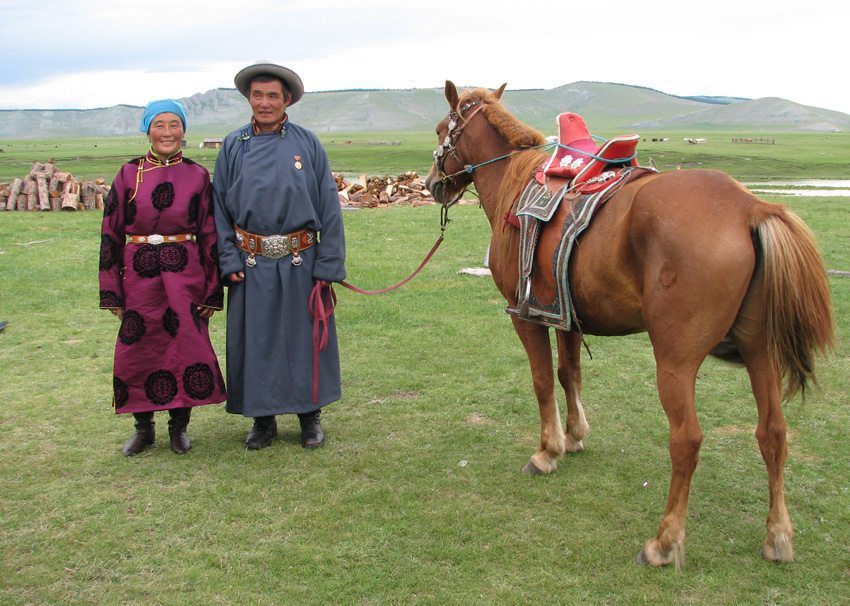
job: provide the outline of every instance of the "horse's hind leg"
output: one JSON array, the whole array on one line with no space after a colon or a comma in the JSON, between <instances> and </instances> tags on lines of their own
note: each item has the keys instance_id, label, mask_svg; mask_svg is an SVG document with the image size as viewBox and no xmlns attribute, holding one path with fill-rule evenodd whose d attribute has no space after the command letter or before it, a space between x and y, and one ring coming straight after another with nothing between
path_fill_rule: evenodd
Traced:
<instances>
[{"instance_id":1,"label":"horse's hind leg","mask_svg":"<svg viewBox=\"0 0 850 606\"><path fill-rule=\"evenodd\" d=\"M656 344L657 370L657 380L659 396L670 426L669 447L672 469L666 509L655 538L648 541L636 558L639 563L661 566L673 563L678 570L683 567L686 517L691 479L696 468L702 439L702 435L695 409L695 382L699 363L680 363L660 359L658 355L659 348Z\"/></svg>"},{"instance_id":2,"label":"horse's hind leg","mask_svg":"<svg viewBox=\"0 0 850 606\"><path fill-rule=\"evenodd\" d=\"M758 409L758 424L756 430L756 435L761 453L767 469L769 484L769 511L766 523L767 533L763 544L762 555L766 560L773 561L790 562L794 560L793 545L793 528L784 498L784 467L787 456L786 425L781 405L780 380L777 373L765 359L756 361L748 360L747 368Z\"/></svg>"},{"instance_id":3,"label":"horse's hind leg","mask_svg":"<svg viewBox=\"0 0 850 606\"><path fill-rule=\"evenodd\" d=\"M589 426L586 419L581 400L582 387L581 376L581 347L582 337L581 333L572 331L568 332L556 330L558 350L558 379L565 392L567 407L565 446L567 452L578 452L584 449L583 440L589 433Z\"/></svg>"},{"instance_id":4,"label":"horse's hind leg","mask_svg":"<svg viewBox=\"0 0 850 606\"><path fill-rule=\"evenodd\" d=\"M793 528L784 498L784 467L787 456L786 425L781 405L781 378L778 371L768 358L766 352L766 340L758 312L757 297L750 297L750 301L739 318L733 338L746 364L758 411L758 420L756 435L760 450L768 472L769 488L769 511L766 523L767 530L761 554L767 561L793 562Z\"/></svg>"},{"instance_id":5,"label":"horse's hind leg","mask_svg":"<svg viewBox=\"0 0 850 606\"><path fill-rule=\"evenodd\" d=\"M790 562L794 560L793 543L793 528L784 498L784 467L787 456L786 425L782 408L780 372L767 356L768 347L762 308L762 291L757 287L749 293L731 334L732 340L746 365L758 412L756 435L760 450L767 469L769 485L769 510L766 522L766 535L762 550L763 557L770 561ZM760 283L758 276L754 283Z\"/></svg>"},{"instance_id":6,"label":"horse's hind leg","mask_svg":"<svg viewBox=\"0 0 850 606\"><path fill-rule=\"evenodd\" d=\"M546 474L553 472L557 467L558 462L565 452L565 439L558 409L554 396L554 377L552 365L552 352L549 337L548 328L512 317L514 327L526 351L531 367L534 391L538 400L541 432L539 448L522 470L529 473Z\"/></svg>"}]
</instances>

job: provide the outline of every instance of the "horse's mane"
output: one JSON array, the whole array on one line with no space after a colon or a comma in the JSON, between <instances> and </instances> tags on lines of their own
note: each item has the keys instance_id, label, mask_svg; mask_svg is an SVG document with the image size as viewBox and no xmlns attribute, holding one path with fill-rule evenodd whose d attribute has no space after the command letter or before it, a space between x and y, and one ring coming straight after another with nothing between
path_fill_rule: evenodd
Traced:
<instances>
[{"instance_id":1,"label":"horse's mane","mask_svg":"<svg viewBox=\"0 0 850 606\"><path fill-rule=\"evenodd\" d=\"M482 104L482 111L489 122L505 139L512 148L525 148L545 144L545 138L542 133L520 121L506 110L499 99L490 91L483 87L463 92L459 97L458 106L462 107L467 102L477 100Z\"/></svg>"},{"instance_id":2,"label":"horse's mane","mask_svg":"<svg viewBox=\"0 0 850 606\"><path fill-rule=\"evenodd\" d=\"M506 110L498 97L492 92L483 87L463 92L459 97L458 108L463 107L466 103L478 101L482 107L481 111L489 122L506 141L510 147L517 149L530 148L545 144L545 137L541 132L523 123ZM495 217L500 218L506 216L532 176L534 169L540 165L545 157L544 153L533 148L513 155L509 160L500 187ZM513 227L494 226L493 253L492 257L504 264L502 276L505 271L516 271L516 253L518 245L518 231Z\"/></svg>"},{"instance_id":3,"label":"horse's mane","mask_svg":"<svg viewBox=\"0 0 850 606\"><path fill-rule=\"evenodd\" d=\"M533 176L535 169L541 165L547 155L537 150L529 150L519 153L511 158L503 176L498 193L498 200L494 216L499 220L506 218L513 208L514 204ZM495 254L491 255L501 263L508 263L511 267L503 266L500 270L502 275L510 275L509 271L518 272L516 256L518 249L519 230L508 225L493 225L494 238L491 243L495 250Z\"/></svg>"}]
</instances>

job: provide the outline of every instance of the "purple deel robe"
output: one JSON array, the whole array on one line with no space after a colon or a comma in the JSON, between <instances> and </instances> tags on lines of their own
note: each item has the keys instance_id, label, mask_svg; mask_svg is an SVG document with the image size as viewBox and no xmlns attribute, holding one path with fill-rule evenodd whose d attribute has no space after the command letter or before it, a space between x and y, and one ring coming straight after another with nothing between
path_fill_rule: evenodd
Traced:
<instances>
[{"instance_id":1,"label":"purple deel robe","mask_svg":"<svg viewBox=\"0 0 850 606\"><path fill-rule=\"evenodd\" d=\"M161 163L149 152L146 156L123 165L117 174L104 204L100 254L100 307L105 309L124 308L115 349L113 387L115 413L131 413L180 408L223 402L226 398L225 386L208 331L208 320L198 316L197 304L220 310L223 306L223 290L218 271L217 245L209 174L206 169L179 154L169 158L167 165ZM154 235L195 234L195 241L157 244L127 242L127 235Z\"/></svg>"}]
</instances>

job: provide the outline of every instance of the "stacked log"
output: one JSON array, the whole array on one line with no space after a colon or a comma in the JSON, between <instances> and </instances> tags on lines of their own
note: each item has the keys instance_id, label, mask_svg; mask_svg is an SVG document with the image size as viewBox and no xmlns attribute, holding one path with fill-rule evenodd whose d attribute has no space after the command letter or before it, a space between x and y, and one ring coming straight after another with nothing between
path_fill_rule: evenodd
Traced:
<instances>
[{"instance_id":1,"label":"stacked log","mask_svg":"<svg viewBox=\"0 0 850 606\"><path fill-rule=\"evenodd\" d=\"M25 208L29 211L36 210L38 205L37 184L35 180L29 179L24 182L24 187L26 199Z\"/></svg>"},{"instance_id":2,"label":"stacked log","mask_svg":"<svg viewBox=\"0 0 850 606\"><path fill-rule=\"evenodd\" d=\"M23 185L23 180L19 178L15 178L9 188L10 189L4 189L3 193L6 200L6 210L13 210L16 208L17 200Z\"/></svg>"},{"instance_id":3,"label":"stacked log","mask_svg":"<svg viewBox=\"0 0 850 606\"><path fill-rule=\"evenodd\" d=\"M342 175L334 174L334 178L336 182L341 204L345 206L363 208L375 208L393 205L403 205L418 206L436 203L416 172L411 170L394 177L388 175L368 177L362 174L354 183L348 183Z\"/></svg>"},{"instance_id":4,"label":"stacked log","mask_svg":"<svg viewBox=\"0 0 850 606\"><path fill-rule=\"evenodd\" d=\"M34 163L27 176L15 179L10 183L0 183L0 211L27 210L33 211L70 210L101 210L110 186L101 178L94 180L77 180L72 174L60 170L52 160L46 163ZM333 173L339 195L340 202L343 206L363 208L375 208L397 205L422 206L436 203L416 171L408 171L396 176L372 176L360 175L356 181L350 182L341 174Z\"/></svg>"},{"instance_id":5,"label":"stacked log","mask_svg":"<svg viewBox=\"0 0 850 606\"><path fill-rule=\"evenodd\" d=\"M23 211L80 210L103 209L103 199L110 189L103 179L77 181L72 174L59 170L54 161L52 160L45 163L35 162L28 173L24 178L16 178L10 183L0 183L0 210L12 211L17 210Z\"/></svg>"},{"instance_id":6,"label":"stacked log","mask_svg":"<svg viewBox=\"0 0 850 606\"><path fill-rule=\"evenodd\" d=\"M79 190L80 191L79 183L70 179L65 185L63 189L60 206L61 210L74 210L83 209L80 204Z\"/></svg>"}]
</instances>

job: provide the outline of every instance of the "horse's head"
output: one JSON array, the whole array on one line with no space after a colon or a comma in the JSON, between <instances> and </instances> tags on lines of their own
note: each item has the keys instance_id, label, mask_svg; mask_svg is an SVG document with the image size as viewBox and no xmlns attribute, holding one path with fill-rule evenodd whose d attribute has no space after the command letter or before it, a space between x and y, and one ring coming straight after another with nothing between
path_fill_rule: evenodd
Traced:
<instances>
[{"instance_id":1,"label":"horse's head","mask_svg":"<svg viewBox=\"0 0 850 606\"><path fill-rule=\"evenodd\" d=\"M504 84L493 92L481 88L466 92L459 96L455 85L450 81L446 81L445 95L449 105L448 115L435 127L439 144L433 153L434 162L426 179L426 186L436 200L446 206L454 203L472 182L471 162L469 153L470 139L462 141L462 135L474 117L489 102L499 101L506 85Z\"/></svg>"},{"instance_id":2,"label":"horse's head","mask_svg":"<svg viewBox=\"0 0 850 606\"><path fill-rule=\"evenodd\" d=\"M493 91L481 88L466 91L459 95L455 86L451 81L446 81L445 95L449 105L449 113L436 127L439 144L434 153L434 162L426 179L426 185L436 200L446 206L453 204L473 181L473 171L477 168L512 156L515 152L543 145L545 140L540 132L522 123L506 110L500 100L506 84Z\"/></svg>"}]
</instances>

